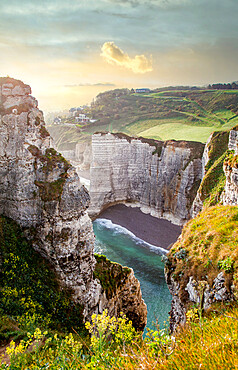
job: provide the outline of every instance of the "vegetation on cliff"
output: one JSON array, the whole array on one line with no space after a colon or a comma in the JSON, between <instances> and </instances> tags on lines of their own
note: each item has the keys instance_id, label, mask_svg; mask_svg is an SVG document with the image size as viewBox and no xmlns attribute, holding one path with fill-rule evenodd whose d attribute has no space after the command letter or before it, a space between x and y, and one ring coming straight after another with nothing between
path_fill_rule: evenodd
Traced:
<instances>
[{"instance_id":1,"label":"vegetation on cliff","mask_svg":"<svg viewBox=\"0 0 238 370\"><path fill-rule=\"evenodd\" d=\"M44 328L49 328L61 331L77 330L81 330L83 325L82 312L82 307L72 303L70 290L68 291L59 287L55 273L49 263L33 250L31 243L24 238L22 231L18 225L13 221L2 216L0 218L0 316L14 320L15 324L12 327L20 327L22 331L34 328L38 325ZM0 342L6 340L8 335L12 335L5 326L6 320L0 324Z\"/></svg>"},{"instance_id":2,"label":"vegetation on cliff","mask_svg":"<svg viewBox=\"0 0 238 370\"><path fill-rule=\"evenodd\" d=\"M103 255L95 254L96 262L94 273L94 278L99 279L101 285L105 292L108 299L110 299L115 291L119 286L123 286L125 284L125 280L131 272L131 268L121 266L119 263L112 262Z\"/></svg>"},{"instance_id":3,"label":"vegetation on cliff","mask_svg":"<svg viewBox=\"0 0 238 370\"><path fill-rule=\"evenodd\" d=\"M215 205L220 202L220 198L221 194L224 189L226 178L223 169L223 164L229 153L228 149L229 131L222 132L214 132L211 137L208 147L208 152L209 160L205 168L205 174L198 190L198 193L202 202L207 206L211 206Z\"/></svg>"},{"instance_id":4,"label":"vegetation on cliff","mask_svg":"<svg viewBox=\"0 0 238 370\"><path fill-rule=\"evenodd\" d=\"M206 209L202 212L194 219L188 222L183 229L181 236L170 251L168 255L167 265L173 279L179 282L180 299L186 304L188 303L188 295L185 290L185 288L191 276L197 281L207 281L211 287L219 272L223 271L227 290L235 296L238 294L238 235L237 229L238 215L238 207L234 206L215 206Z\"/></svg>"},{"instance_id":5,"label":"vegetation on cliff","mask_svg":"<svg viewBox=\"0 0 238 370\"><path fill-rule=\"evenodd\" d=\"M64 157L53 148L47 148L44 154L42 152L39 148L34 145L29 145L28 149L35 158L34 166L36 170L37 168L44 173L45 179L44 181L35 181L35 185L39 188L39 193L42 200L46 202L56 200L60 200L63 190L64 185L67 177L67 172L70 167L70 165ZM59 170L59 178L54 181L48 181L46 176L54 170Z\"/></svg>"}]
</instances>

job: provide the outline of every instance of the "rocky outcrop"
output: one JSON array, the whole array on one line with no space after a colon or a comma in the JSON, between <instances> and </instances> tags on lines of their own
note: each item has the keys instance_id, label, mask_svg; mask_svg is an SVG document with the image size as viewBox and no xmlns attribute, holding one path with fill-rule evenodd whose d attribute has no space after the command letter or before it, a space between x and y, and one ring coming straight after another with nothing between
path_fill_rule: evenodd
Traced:
<instances>
[{"instance_id":1,"label":"rocky outcrop","mask_svg":"<svg viewBox=\"0 0 238 370\"><path fill-rule=\"evenodd\" d=\"M196 196L192 205L191 212L191 216L194 218L202 210L203 206L203 202L201 198L202 197L201 190L202 189L198 189ZM209 160L209 154L211 141L213 137L213 134L211 134L208 139L205 146L202 158L202 179L203 179L206 173L206 166Z\"/></svg>"},{"instance_id":2,"label":"rocky outcrop","mask_svg":"<svg viewBox=\"0 0 238 370\"><path fill-rule=\"evenodd\" d=\"M89 196L84 187L80 186L79 180L75 170L64 158L53 149L50 136L45 128L42 112L37 107L37 102L30 94L31 90L29 86L14 80L10 80L1 84L0 164L0 204L1 214L9 217L25 228L28 237L32 239L34 248L49 260L54 267L62 283L73 290L74 299L85 306L85 316L98 303L101 287L93 277L93 272L95 264L95 260L93 255L94 239L91 222L86 212L89 202Z\"/></svg>"},{"instance_id":3,"label":"rocky outcrop","mask_svg":"<svg viewBox=\"0 0 238 370\"><path fill-rule=\"evenodd\" d=\"M202 163L201 159L204 147L201 143L181 141L171 141L163 142L140 138L132 138L122 134L107 134L99 133L92 136L92 153L90 197L91 195L90 215L96 215L104 208L118 202L127 202L133 203L139 206L141 210L154 216L167 219L177 224L182 224L190 218L190 209L202 177Z\"/></svg>"},{"instance_id":4,"label":"rocky outcrop","mask_svg":"<svg viewBox=\"0 0 238 370\"><path fill-rule=\"evenodd\" d=\"M232 152L229 155L224 162L224 164L223 169L226 177L226 181L224 191L222 195L222 198L223 204L228 205L238 205L238 131L234 130L230 131L228 147Z\"/></svg>"},{"instance_id":5,"label":"rocky outcrop","mask_svg":"<svg viewBox=\"0 0 238 370\"><path fill-rule=\"evenodd\" d=\"M228 147L229 132L223 131L225 132L215 132L211 134L205 146L205 147L202 159L203 174L201 183L191 209L191 216L195 217L202 211L204 203L208 206L214 205L222 202L222 197L221 195L224 189L225 183L225 177L223 169L223 163L227 153Z\"/></svg>"},{"instance_id":6,"label":"rocky outcrop","mask_svg":"<svg viewBox=\"0 0 238 370\"><path fill-rule=\"evenodd\" d=\"M97 263L95 268L94 275L100 282L102 286L102 293L100 301L101 311L103 307L107 309L109 314L119 316L121 312L125 313L127 317L131 320L134 326L142 331L147 321L147 312L146 305L141 305L142 299L140 285L139 281L135 277L132 269L127 267L122 267L120 264L112 262L104 256L96 255L96 259Z\"/></svg>"},{"instance_id":7,"label":"rocky outcrop","mask_svg":"<svg viewBox=\"0 0 238 370\"><path fill-rule=\"evenodd\" d=\"M238 166L237 168L238 162L236 157L235 159L235 163L231 164L229 162L225 162L224 165L224 170L226 177L226 182L224 192L222 196L223 204L228 205L238 205Z\"/></svg>"},{"instance_id":8,"label":"rocky outcrop","mask_svg":"<svg viewBox=\"0 0 238 370\"><path fill-rule=\"evenodd\" d=\"M233 294L227 289L224 273L222 270L216 277L213 281L211 288L207 282L208 281L197 281L190 275L189 281L185 289L186 289L189 295L189 300L194 303L198 305L202 305L203 309L208 309L213 303L218 301L223 302L235 299L234 298Z\"/></svg>"},{"instance_id":9,"label":"rocky outcrop","mask_svg":"<svg viewBox=\"0 0 238 370\"><path fill-rule=\"evenodd\" d=\"M173 277L172 272L173 271L169 268L170 266L169 265L165 265L165 277L167 285L172 296L171 305L171 309L169 313L170 328L171 332L175 331L178 325L185 324L186 320L186 305L182 300L180 294L180 285L178 281L177 283Z\"/></svg>"},{"instance_id":10,"label":"rocky outcrop","mask_svg":"<svg viewBox=\"0 0 238 370\"><path fill-rule=\"evenodd\" d=\"M172 277L170 269L167 267L165 270L166 281L172 297L170 316L170 328L172 332L175 331L178 325L185 324L186 320L186 313L188 308L192 303L202 310L206 310L211 307L213 303L220 302L226 302L234 300L235 298L234 294L227 288L226 280L223 271L217 274L217 275L210 286L207 281L201 280L202 281L197 280L192 276L189 277L189 280L185 287L181 288L180 283ZM186 297L185 299L182 297Z\"/></svg>"},{"instance_id":11,"label":"rocky outcrop","mask_svg":"<svg viewBox=\"0 0 238 370\"><path fill-rule=\"evenodd\" d=\"M165 275L168 286L172 296L172 302L170 314L170 327L173 332L178 325L186 322L186 314L187 310L195 306L201 312L208 309L215 303L237 300L238 284L237 286L238 264L236 243L238 207L229 206L215 206L204 210L195 218L189 221L184 227L181 235L170 251L165 259ZM229 226L226 229L226 221Z\"/></svg>"},{"instance_id":12,"label":"rocky outcrop","mask_svg":"<svg viewBox=\"0 0 238 370\"><path fill-rule=\"evenodd\" d=\"M31 91L30 87L19 81L9 78L0 78L0 213L13 219L25 229L25 233L32 242L34 248L50 261L55 270L62 285L72 290L74 301L81 303L84 307L84 316L88 318L94 313L101 312L108 303L104 300L101 283L93 276L96 262L94 256L94 238L92 224L87 212L89 204L89 195L86 189L81 185L75 169L58 153L52 147L52 142L49 134L45 126L42 112L38 108L37 101L30 95ZM146 307L141 297L140 302L141 307ZM145 316L142 316L140 322L145 322ZM115 305L115 313L120 302ZM129 305L134 298L131 295Z\"/></svg>"},{"instance_id":13,"label":"rocky outcrop","mask_svg":"<svg viewBox=\"0 0 238 370\"><path fill-rule=\"evenodd\" d=\"M230 131L229 138L228 148L229 150L233 150L236 155L238 154L238 131L235 129L234 129Z\"/></svg>"}]
</instances>

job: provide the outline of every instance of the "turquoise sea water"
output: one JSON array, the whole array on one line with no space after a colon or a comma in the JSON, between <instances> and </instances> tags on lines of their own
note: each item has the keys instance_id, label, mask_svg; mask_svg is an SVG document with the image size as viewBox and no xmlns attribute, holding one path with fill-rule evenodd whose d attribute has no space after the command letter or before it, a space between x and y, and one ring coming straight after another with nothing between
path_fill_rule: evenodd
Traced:
<instances>
[{"instance_id":1,"label":"turquoise sea water","mask_svg":"<svg viewBox=\"0 0 238 370\"><path fill-rule=\"evenodd\" d=\"M149 244L138 238L128 230L118 225L114 224L109 220L98 218L93 223L94 232L96 237L95 250L96 253L103 254L113 261L129 267L133 268L135 275L140 282L143 298L147 306L148 312L147 323L147 327L154 328L152 322L158 320L161 329L164 327L164 321L168 320L168 313L170 309L171 300L171 296L165 281L164 274L164 266L161 260L161 255L166 252L161 248Z\"/></svg>"}]
</instances>

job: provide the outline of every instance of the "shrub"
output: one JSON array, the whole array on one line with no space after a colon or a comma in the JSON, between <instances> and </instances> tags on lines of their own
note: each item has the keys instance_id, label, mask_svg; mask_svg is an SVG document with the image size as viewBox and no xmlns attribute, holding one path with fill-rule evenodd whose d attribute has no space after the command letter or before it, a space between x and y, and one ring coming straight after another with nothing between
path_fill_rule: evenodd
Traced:
<instances>
[{"instance_id":1,"label":"shrub","mask_svg":"<svg viewBox=\"0 0 238 370\"><path fill-rule=\"evenodd\" d=\"M231 258L231 257L228 256L225 260L221 261L219 259L218 263L218 267L219 269L223 269L224 271L228 273L232 273L233 272L233 268L234 262Z\"/></svg>"}]
</instances>

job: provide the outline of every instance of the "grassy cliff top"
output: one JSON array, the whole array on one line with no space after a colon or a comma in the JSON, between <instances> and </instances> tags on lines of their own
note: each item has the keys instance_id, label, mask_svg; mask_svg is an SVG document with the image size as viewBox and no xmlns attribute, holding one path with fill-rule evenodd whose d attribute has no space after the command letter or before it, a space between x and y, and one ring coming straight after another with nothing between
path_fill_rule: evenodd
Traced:
<instances>
[{"instance_id":1,"label":"grassy cliff top","mask_svg":"<svg viewBox=\"0 0 238 370\"><path fill-rule=\"evenodd\" d=\"M168 140L164 141L153 139L146 138L142 137L130 136L124 133L118 132L113 132L112 135L120 139L126 139L130 144L132 140L138 140L142 142L143 143L147 143L147 144L156 148L166 146L171 144L175 146L176 147L186 148L190 148L197 151L200 154L197 156L202 156L202 155L204 148L204 144L200 142L193 141L177 140ZM108 134L105 132L95 132L95 134L99 134L103 136Z\"/></svg>"},{"instance_id":2,"label":"grassy cliff top","mask_svg":"<svg viewBox=\"0 0 238 370\"><path fill-rule=\"evenodd\" d=\"M237 293L238 291L238 231L237 227L238 223L238 207L234 206L215 206L207 209L202 212L194 219L188 222L184 227L180 238L174 245L168 255L169 263L173 270L173 277L180 282L181 290L185 287L188 281L190 275L198 280L207 280L210 285L219 272L224 271L226 278L226 282L228 289L233 284Z\"/></svg>"}]
</instances>

